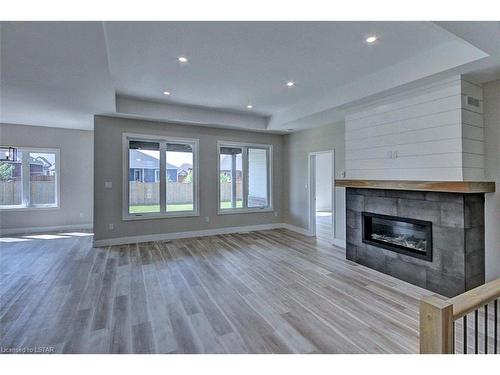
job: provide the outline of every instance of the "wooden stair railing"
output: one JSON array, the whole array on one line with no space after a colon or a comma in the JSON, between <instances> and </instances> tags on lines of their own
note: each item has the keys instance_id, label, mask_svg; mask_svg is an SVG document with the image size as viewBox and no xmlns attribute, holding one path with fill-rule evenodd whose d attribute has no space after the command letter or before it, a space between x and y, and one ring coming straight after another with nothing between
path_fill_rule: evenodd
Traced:
<instances>
[{"instance_id":1,"label":"wooden stair railing","mask_svg":"<svg viewBox=\"0 0 500 375\"><path fill-rule=\"evenodd\" d=\"M446 300L437 295L425 296L420 303L420 354L455 354L455 321L462 319L462 335L463 353L468 354L468 341L467 314L474 312L474 353L479 354L479 335L481 330L484 341L482 345L482 353L488 354L489 345L491 349L490 353L498 354L498 328L499 324L498 317L498 299L500 295L500 278L490 282L452 298ZM483 328L479 328L479 311L483 307ZM490 316L494 316L488 330L488 323ZM493 305L492 309L488 310L489 303Z\"/></svg>"}]
</instances>

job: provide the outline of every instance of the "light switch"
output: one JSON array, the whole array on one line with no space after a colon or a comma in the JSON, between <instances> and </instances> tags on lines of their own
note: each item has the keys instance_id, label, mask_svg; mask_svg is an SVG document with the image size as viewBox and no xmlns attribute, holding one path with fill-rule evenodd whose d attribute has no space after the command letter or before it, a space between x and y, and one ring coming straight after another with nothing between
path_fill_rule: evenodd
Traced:
<instances>
[{"instance_id":1,"label":"light switch","mask_svg":"<svg viewBox=\"0 0 500 375\"><path fill-rule=\"evenodd\" d=\"M112 188L112 182L110 181L105 181L105 188Z\"/></svg>"}]
</instances>

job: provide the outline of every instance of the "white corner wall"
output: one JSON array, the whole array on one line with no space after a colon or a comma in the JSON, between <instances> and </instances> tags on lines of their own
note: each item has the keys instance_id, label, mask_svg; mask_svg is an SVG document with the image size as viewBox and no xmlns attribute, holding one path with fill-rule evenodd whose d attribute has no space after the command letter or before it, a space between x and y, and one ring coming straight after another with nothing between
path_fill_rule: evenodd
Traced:
<instances>
[{"instance_id":1,"label":"white corner wall","mask_svg":"<svg viewBox=\"0 0 500 375\"><path fill-rule=\"evenodd\" d=\"M346 178L396 180L476 180L484 178L484 160L482 98L482 87L455 77L389 97L349 111L346 115ZM478 109L466 104L466 95L470 95L480 100Z\"/></svg>"},{"instance_id":2,"label":"white corner wall","mask_svg":"<svg viewBox=\"0 0 500 375\"><path fill-rule=\"evenodd\" d=\"M486 282L500 277L500 170L500 79L484 85L484 117L485 149L485 176L487 180L496 181L496 193L485 194L485 246Z\"/></svg>"}]
</instances>

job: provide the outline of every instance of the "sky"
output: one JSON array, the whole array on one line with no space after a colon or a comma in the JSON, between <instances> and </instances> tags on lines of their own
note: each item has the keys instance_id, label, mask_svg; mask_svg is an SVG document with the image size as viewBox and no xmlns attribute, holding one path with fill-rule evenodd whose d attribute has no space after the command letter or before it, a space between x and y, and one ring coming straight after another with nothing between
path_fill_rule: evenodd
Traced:
<instances>
[{"instance_id":1,"label":"sky","mask_svg":"<svg viewBox=\"0 0 500 375\"><path fill-rule=\"evenodd\" d=\"M51 163L54 164L55 162L55 154L53 153L44 153L30 152L30 156L33 158L42 157L46 159Z\"/></svg>"}]
</instances>

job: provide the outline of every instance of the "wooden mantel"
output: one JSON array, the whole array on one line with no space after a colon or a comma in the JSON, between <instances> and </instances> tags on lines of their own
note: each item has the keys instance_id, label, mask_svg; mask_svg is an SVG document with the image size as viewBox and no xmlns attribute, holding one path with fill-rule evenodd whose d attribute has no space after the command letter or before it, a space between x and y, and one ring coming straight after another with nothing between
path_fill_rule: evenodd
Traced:
<instances>
[{"instance_id":1,"label":"wooden mantel","mask_svg":"<svg viewBox=\"0 0 500 375\"><path fill-rule=\"evenodd\" d=\"M495 182L487 181L415 181L393 180L373 180L351 179L339 179L335 180L335 187L359 188L370 189L405 190L416 191L447 192L456 193L488 193L495 192Z\"/></svg>"}]
</instances>

